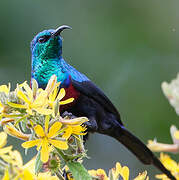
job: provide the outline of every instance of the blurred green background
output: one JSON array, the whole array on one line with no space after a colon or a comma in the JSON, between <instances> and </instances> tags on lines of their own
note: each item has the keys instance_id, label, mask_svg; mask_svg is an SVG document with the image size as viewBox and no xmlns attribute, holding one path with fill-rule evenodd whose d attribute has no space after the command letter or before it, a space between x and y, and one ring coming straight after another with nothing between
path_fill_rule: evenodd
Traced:
<instances>
[{"instance_id":1,"label":"blurred green background","mask_svg":"<svg viewBox=\"0 0 179 180\"><path fill-rule=\"evenodd\" d=\"M22 0L1 0L0 5L0 84L12 82L13 86L18 82L26 80L30 80L31 61L30 42L35 34L45 29L57 28L59 25L66 24L72 26L73 30L64 32L63 35L64 40L63 53L65 59L79 70L84 73L100 87L109 97L119 110L125 125L130 130L146 143L148 139L152 139L156 136L159 141L171 143L169 132L171 124L179 125L179 119L173 109L165 98L161 90L161 82L165 81L169 81L174 78L179 70L179 13L178 9L179 5L179 1L175 0L171 1L167 0L106 0L55 0L51 1L43 0L30 0L26 1ZM99 134L93 134L87 143L88 155L92 158L84 162L87 168L101 168L108 169L114 166L116 161L120 161L123 165L127 165L131 170L131 177L135 176L144 169L148 170L149 175L154 179L153 174L160 172L149 166L144 166L129 152L123 146L113 139ZM20 142L12 138L11 140L14 144L14 148L20 148ZM33 156L29 152L28 157Z\"/></svg>"}]
</instances>

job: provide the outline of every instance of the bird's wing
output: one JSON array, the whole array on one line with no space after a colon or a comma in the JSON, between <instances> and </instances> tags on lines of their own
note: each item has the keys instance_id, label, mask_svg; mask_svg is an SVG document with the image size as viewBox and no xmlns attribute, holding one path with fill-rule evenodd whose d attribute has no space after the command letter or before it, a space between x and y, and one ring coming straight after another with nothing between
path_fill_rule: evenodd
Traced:
<instances>
[{"instance_id":1,"label":"bird's wing","mask_svg":"<svg viewBox=\"0 0 179 180\"><path fill-rule=\"evenodd\" d=\"M116 115L117 118L119 123L122 125L124 125L123 124L120 118L120 114L119 113L115 107L105 94L104 94L102 90L101 90L93 83L88 79L88 77L83 74L75 69L75 68L67 63L62 58L61 62L63 69L66 72L71 76L72 83L75 89L81 93L81 94L85 95L90 98L97 102L109 112L110 112Z\"/></svg>"},{"instance_id":2,"label":"bird's wing","mask_svg":"<svg viewBox=\"0 0 179 180\"><path fill-rule=\"evenodd\" d=\"M90 81L86 81L80 82L76 81L73 79L72 78L72 83L75 89L81 93L82 94L87 96L97 102L109 112L110 112L116 115L118 120L119 121L122 126L123 124L120 118L120 114L119 113L115 107L109 99L95 84Z\"/></svg>"}]
</instances>

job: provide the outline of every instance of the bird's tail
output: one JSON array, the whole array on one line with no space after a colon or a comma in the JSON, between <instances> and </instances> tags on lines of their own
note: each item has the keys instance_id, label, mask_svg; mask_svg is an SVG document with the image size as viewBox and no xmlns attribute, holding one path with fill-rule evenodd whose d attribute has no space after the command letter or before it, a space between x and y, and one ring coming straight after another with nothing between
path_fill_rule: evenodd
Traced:
<instances>
[{"instance_id":1,"label":"bird's tail","mask_svg":"<svg viewBox=\"0 0 179 180\"><path fill-rule=\"evenodd\" d=\"M136 137L134 135L124 128L120 127L120 128L118 127L114 129L113 130L110 134L110 136L114 137L116 139L129 149L142 163L147 164L152 164L160 170L165 174L172 180L176 180L176 179L171 173L171 172L166 169L160 161L149 149L149 148Z\"/></svg>"}]
</instances>

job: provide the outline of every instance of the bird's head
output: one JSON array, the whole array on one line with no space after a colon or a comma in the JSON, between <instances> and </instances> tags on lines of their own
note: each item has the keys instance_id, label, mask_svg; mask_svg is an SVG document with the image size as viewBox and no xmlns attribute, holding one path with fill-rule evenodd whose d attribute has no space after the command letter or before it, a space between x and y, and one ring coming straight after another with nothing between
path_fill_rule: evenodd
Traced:
<instances>
[{"instance_id":1,"label":"bird's head","mask_svg":"<svg viewBox=\"0 0 179 180\"><path fill-rule=\"evenodd\" d=\"M60 57L62 53L62 41L61 32L65 29L71 29L71 27L64 25L63 25L55 29L45 30L37 34L34 38L31 43L31 48L32 56L36 58L47 59L52 59Z\"/></svg>"}]
</instances>

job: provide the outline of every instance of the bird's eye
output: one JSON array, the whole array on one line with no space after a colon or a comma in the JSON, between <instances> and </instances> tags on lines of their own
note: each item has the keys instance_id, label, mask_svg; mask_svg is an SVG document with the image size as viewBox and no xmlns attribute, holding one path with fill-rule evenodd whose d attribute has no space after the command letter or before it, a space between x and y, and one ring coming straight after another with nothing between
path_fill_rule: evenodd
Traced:
<instances>
[{"instance_id":1,"label":"bird's eye","mask_svg":"<svg viewBox=\"0 0 179 180\"><path fill-rule=\"evenodd\" d=\"M41 36L38 40L39 43L44 43L49 40L50 36L48 35L43 35L45 36Z\"/></svg>"}]
</instances>

